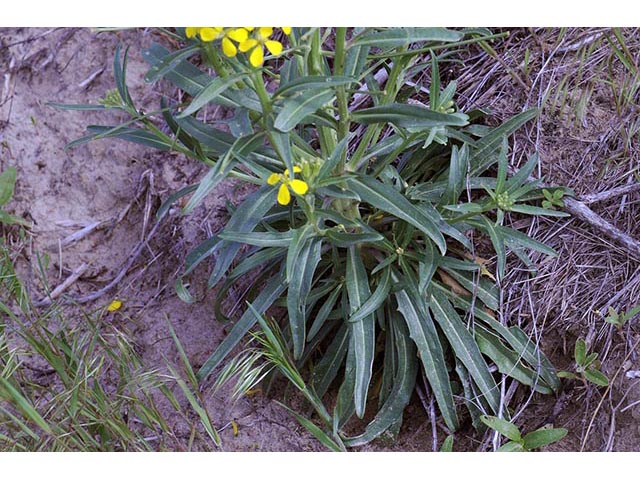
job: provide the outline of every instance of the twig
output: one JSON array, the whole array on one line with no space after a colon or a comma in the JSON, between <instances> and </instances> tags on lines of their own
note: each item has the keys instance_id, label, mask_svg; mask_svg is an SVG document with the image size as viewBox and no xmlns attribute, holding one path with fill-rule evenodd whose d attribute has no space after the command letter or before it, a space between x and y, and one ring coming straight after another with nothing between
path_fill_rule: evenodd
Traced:
<instances>
[{"instance_id":1,"label":"twig","mask_svg":"<svg viewBox=\"0 0 640 480\"><path fill-rule=\"evenodd\" d=\"M89 266L87 263L83 263L72 272L66 280L59 285L50 293L48 297L35 302L35 306L42 306L49 305L51 301L57 298L68 288L80 278L85 272Z\"/></svg>"},{"instance_id":2,"label":"twig","mask_svg":"<svg viewBox=\"0 0 640 480\"><path fill-rule=\"evenodd\" d=\"M609 190L588 195L584 195L580 197L580 201L585 205L589 205L593 203L601 202L637 191L640 191L640 183L632 183L634 184L620 186Z\"/></svg>"},{"instance_id":3,"label":"twig","mask_svg":"<svg viewBox=\"0 0 640 480\"><path fill-rule=\"evenodd\" d=\"M101 67L88 76L87 78L78 84L78 87L82 89L87 89L94 80L104 71L104 67Z\"/></svg>"}]
</instances>

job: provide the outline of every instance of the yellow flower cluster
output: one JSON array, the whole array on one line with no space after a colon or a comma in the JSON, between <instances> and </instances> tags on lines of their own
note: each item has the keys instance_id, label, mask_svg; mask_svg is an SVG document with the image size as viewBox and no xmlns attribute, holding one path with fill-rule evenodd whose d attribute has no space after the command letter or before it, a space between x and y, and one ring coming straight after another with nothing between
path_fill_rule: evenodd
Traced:
<instances>
[{"instance_id":1,"label":"yellow flower cluster","mask_svg":"<svg viewBox=\"0 0 640 480\"><path fill-rule=\"evenodd\" d=\"M194 38L198 37L204 42L211 42L220 39L223 52L227 57L236 57L238 50L249 55L249 61L253 67L261 67L264 61L264 47L273 55L279 55L283 49L282 43L271 38L274 33L274 27L186 27L186 34L187 38ZM279 27L288 36L291 32L291 27Z\"/></svg>"},{"instance_id":2,"label":"yellow flower cluster","mask_svg":"<svg viewBox=\"0 0 640 480\"><path fill-rule=\"evenodd\" d=\"M306 194L309 188L308 184L305 181L297 179L291 179L289 175L289 170L287 168L282 174L272 173L267 180L268 184L273 186L279 183L281 184L278 191L277 202L282 205L288 205L291 200L291 195L289 189L291 189L295 194L302 195ZM293 173L299 173L303 170L298 166L293 166Z\"/></svg>"}]
</instances>

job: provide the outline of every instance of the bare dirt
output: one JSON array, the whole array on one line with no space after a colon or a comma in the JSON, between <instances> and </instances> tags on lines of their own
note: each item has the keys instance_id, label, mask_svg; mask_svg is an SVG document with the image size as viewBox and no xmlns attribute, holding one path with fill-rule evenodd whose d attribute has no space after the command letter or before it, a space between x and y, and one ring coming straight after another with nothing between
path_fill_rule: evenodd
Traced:
<instances>
[{"instance_id":1,"label":"bare dirt","mask_svg":"<svg viewBox=\"0 0 640 480\"><path fill-rule=\"evenodd\" d=\"M158 107L161 84L150 87L142 78L147 69L139 52L155 38L149 31L94 33L87 29L28 29L0 29L0 68L2 87L0 102L0 170L12 165L18 168L18 184L12 210L33 222L30 253L20 268L36 299L44 294L36 276L37 252L49 254L48 280L53 289L85 263L86 271L63 294L75 298L99 290L116 277L139 242L149 233L158 204L171 193L200 179L203 167L180 156L114 140L95 141L67 151L63 146L84 134L86 125L124 121L112 113L63 111L47 106L47 102L96 103L114 84L112 71L113 53L118 42L131 46L127 81L134 101L149 111ZM604 372L613 380L611 389L599 389L570 381L558 399L516 392L515 404L527 407L519 422L526 431L549 423L570 429L570 435L552 450L588 450L639 450L639 381L627 378L624 372L640 369L636 353L638 335L637 320L620 333L603 322L601 311L613 297L613 307L624 309L639 301L640 277L637 260L575 220L556 222L543 220L518 226L560 251L557 260L539 259L539 274L532 282L514 261L507 284L506 315L541 338L543 348L560 368L572 369L571 351L576 338L583 337L601 354ZM171 212L116 288L88 305L100 309L114 298L123 300L123 308L108 318L131 335L146 365L157 368L167 361L179 366L178 355L166 325L167 317L174 327L194 368L200 366L225 335L225 327L212 316L215 293L201 284L191 285L199 301L190 306L176 296L173 285L187 251L218 229L226 216L225 203L244 195L231 181L216 190L198 210L186 217ZM621 122L611 93L599 85L586 100L586 115L578 118L556 108L545 110L538 124L517 137L512 164L521 164L524 154L540 150L542 171L552 183L573 186L578 194L600 192L634 180L628 172L640 169L637 133L621 144L617 136ZM221 431L223 450L258 451L306 451L323 449L274 399L259 394L233 402L227 389L214 394L207 383L203 390L213 422ZM550 49L546 37L527 44L540 46L539 57L534 51L530 78L543 77L526 92L502 66L495 68L495 60L477 51L460 74L461 95L467 107L492 105L498 119L520 112L524 103L535 107L545 93L539 84L559 88L558 79L576 67L559 54L553 62L547 62ZM432 431L428 416L417 395L405 414L406 423L396 444L380 439L363 450L429 451L432 447ZM637 193L592 207L605 218L638 239L639 197ZM489 440L469 430L456 435L456 450L487 449ZM63 245L64 238L97 221L105 224L76 242ZM191 426L176 418L173 426L179 438L189 439ZM506 43L506 63L517 66L519 59ZM233 435L231 420L238 424L238 435ZM196 449L214 449L213 445L201 444ZM587 35L576 30L574 41Z\"/></svg>"}]
</instances>

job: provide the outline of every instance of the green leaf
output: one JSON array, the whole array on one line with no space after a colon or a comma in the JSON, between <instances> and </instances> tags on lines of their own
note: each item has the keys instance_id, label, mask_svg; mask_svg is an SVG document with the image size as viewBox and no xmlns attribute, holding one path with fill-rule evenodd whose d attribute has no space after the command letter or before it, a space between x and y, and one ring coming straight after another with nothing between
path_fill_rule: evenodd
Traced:
<instances>
[{"instance_id":1,"label":"green leaf","mask_svg":"<svg viewBox=\"0 0 640 480\"><path fill-rule=\"evenodd\" d=\"M567 213L560 211L547 209L528 205L521 204L517 204L510 207L509 211L527 214L530 215L539 215L557 217L567 217L571 215Z\"/></svg>"},{"instance_id":2,"label":"green leaf","mask_svg":"<svg viewBox=\"0 0 640 480\"><path fill-rule=\"evenodd\" d=\"M506 192L511 195L522 186L526 183L533 172L538 162L538 154L537 152L530 156L526 164L515 173L506 183Z\"/></svg>"},{"instance_id":3,"label":"green leaf","mask_svg":"<svg viewBox=\"0 0 640 480\"><path fill-rule=\"evenodd\" d=\"M322 238L313 237L307 239L300 252L298 268L294 269L289 284L289 289L287 297L287 307L293 344L293 351L294 359L299 360L303 353L305 344L306 332L306 298L312 286L314 274L321 257Z\"/></svg>"},{"instance_id":4,"label":"green leaf","mask_svg":"<svg viewBox=\"0 0 640 480\"><path fill-rule=\"evenodd\" d=\"M358 233L340 232L330 229L326 231L326 236L331 242L331 243L337 247L348 247L365 243L377 243L385 238L380 234L375 232L365 233Z\"/></svg>"},{"instance_id":5,"label":"green leaf","mask_svg":"<svg viewBox=\"0 0 640 480\"><path fill-rule=\"evenodd\" d=\"M199 184L195 184L183 188L176 192L170 195L161 205L156 214L156 220L159 221L168 213L172 205L179 199L184 197L197 190Z\"/></svg>"},{"instance_id":6,"label":"green leaf","mask_svg":"<svg viewBox=\"0 0 640 480\"><path fill-rule=\"evenodd\" d=\"M287 98L283 103L282 109L278 114L274 122L274 126L276 129L286 133L295 128L304 118L313 113L332 100L335 94L333 90L325 89L320 90L314 90L301 94Z\"/></svg>"},{"instance_id":7,"label":"green leaf","mask_svg":"<svg viewBox=\"0 0 640 480\"><path fill-rule=\"evenodd\" d=\"M435 326L425 306L421 304L421 299L415 295L411 295L405 289L395 293L398 309L403 316L409 329L411 337L416 345L426 374L446 424L450 429L455 430L458 426L458 422L446 365L442 349ZM398 283L398 278L394 275L393 281Z\"/></svg>"},{"instance_id":8,"label":"green leaf","mask_svg":"<svg viewBox=\"0 0 640 480\"><path fill-rule=\"evenodd\" d=\"M586 342L582 339L578 339L575 344L574 349L574 356L575 360L578 365L584 365L586 361Z\"/></svg>"},{"instance_id":9,"label":"green leaf","mask_svg":"<svg viewBox=\"0 0 640 480\"><path fill-rule=\"evenodd\" d=\"M508 439L518 443L522 441L522 438L519 429L515 425L510 422L500 418L494 416L490 416L482 415L480 418L482 422Z\"/></svg>"},{"instance_id":10,"label":"green leaf","mask_svg":"<svg viewBox=\"0 0 640 480\"><path fill-rule=\"evenodd\" d=\"M3 206L9 202L13 195L16 181L17 172L15 167L9 167L3 171L0 175L0 207Z\"/></svg>"},{"instance_id":11,"label":"green leaf","mask_svg":"<svg viewBox=\"0 0 640 480\"><path fill-rule=\"evenodd\" d=\"M194 304L196 300L195 299L188 290L184 284L182 277L178 277L175 282L174 286L176 293L180 299L182 301L187 304Z\"/></svg>"},{"instance_id":12,"label":"green leaf","mask_svg":"<svg viewBox=\"0 0 640 480\"><path fill-rule=\"evenodd\" d=\"M607 387L609 385L609 381L607 377L603 373L598 370L594 369L587 369L584 373L584 377L589 381L599 386Z\"/></svg>"},{"instance_id":13,"label":"green leaf","mask_svg":"<svg viewBox=\"0 0 640 480\"><path fill-rule=\"evenodd\" d=\"M324 90L328 88L332 88L338 86L347 85L358 82L356 78L345 76L319 76L309 75L292 81L280 86L273 94L273 98L280 96L287 96L304 91L311 90Z\"/></svg>"},{"instance_id":14,"label":"green leaf","mask_svg":"<svg viewBox=\"0 0 640 480\"><path fill-rule=\"evenodd\" d=\"M440 452L453 452L454 435L448 435L445 439L440 449Z\"/></svg>"},{"instance_id":15,"label":"green leaf","mask_svg":"<svg viewBox=\"0 0 640 480\"><path fill-rule=\"evenodd\" d=\"M369 384L371 380L375 348L375 315L369 314L357 322L350 322L351 340L354 353L355 369L354 401L356 414L359 418L363 417L365 409ZM347 260L346 283L351 313L357 312L371 295L367 273L358 248L352 245L348 250Z\"/></svg>"},{"instance_id":16,"label":"green leaf","mask_svg":"<svg viewBox=\"0 0 640 480\"><path fill-rule=\"evenodd\" d=\"M351 136L347 134L336 146L334 150L331 154L328 159L323 162L318 173L317 177L319 182L320 182L330 176L333 171L340 162L347 148Z\"/></svg>"},{"instance_id":17,"label":"green leaf","mask_svg":"<svg viewBox=\"0 0 640 480\"><path fill-rule=\"evenodd\" d=\"M210 102L218 97L230 87L237 83L239 79L248 75L248 73L244 72L243 73L233 74L226 77L217 77L211 80L212 81L195 96L187 108L178 115L178 118L184 118L196 112Z\"/></svg>"},{"instance_id":18,"label":"green leaf","mask_svg":"<svg viewBox=\"0 0 640 480\"><path fill-rule=\"evenodd\" d=\"M120 57L121 45L118 45L115 50L114 55L114 77L117 89L120 97L126 105L133 109L135 108L126 85L126 77L128 57L128 51L129 47L125 48L123 59L120 62Z\"/></svg>"},{"instance_id":19,"label":"green leaf","mask_svg":"<svg viewBox=\"0 0 640 480\"><path fill-rule=\"evenodd\" d=\"M338 443L330 437L320 428L312 422L303 416L299 414L282 403L275 401L281 406L291 413L301 425L307 429L315 438L331 451L336 452L345 452L346 448L342 445Z\"/></svg>"},{"instance_id":20,"label":"green leaf","mask_svg":"<svg viewBox=\"0 0 640 480\"><path fill-rule=\"evenodd\" d=\"M502 342L497 335L477 323L474 327L476 341L481 352L493 361L498 368L499 372L509 376L517 380L524 385L530 386L538 392L546 394L552 394L552 390L537 373L522 364L520 354L506 347Z\"/></svg>"},{"instance_id":21,"label":"green leaf","mask_svg":"<svg viewBox=\"0 0 640 480\"><path fill-rule=\"evenodd\" d=\"M342 284L339 284L331 293L327 298L319 310L309 330L307 340L311 341L319 331L335 306L337 299L342 290Z\"/></svg>"},{"instance_id":22,"label":"green leaf","mask_svg":"<svg viewBox=\"0 0 640 480\"><path fill-rule=\"evenodd\" d=\"M236 210L227 223L225 229L231 231L238 233L247 233L251 232L273 206L275 202L276 190L271 187L264 186L248 196ZM216 262L209 279L209 287L213 288L223 276L233 261L237 253L242 247L242 243L224 241L219 250Z\"/></svg>"},{"instance_id":23,"label":"green leaf","mask_svg":"<svg viewBox=\"0 0 640 480\"><path fill-rule=\"evenodd\" d=\"M248 273L266 263L273 262L280 262L285 256L287 252L286 248L276 247L260 249L256 252L248 256L238 263L238 265L227 275L227 280L234 280Z\"/></svg>"},{"instance_id":24,"label":"green leaf","mask_svg":"<svg viewBox=\"0 0 640 480\"><path fill-rule=\"evenodd\" d=\"M378 48L388 48L408 45L412 43L433 42L452 42L459 41L465 35L461 32L439 27L423 28L410 27L412 28L390 28L380 31L366 34L359 36L351 43L350 47L361 46L366 45Z\"/></svg>"},{"instance_id":25,"label":"green leaf","mask_svg":"<svg viewBox=\"0 0 640 480\"><path fill-rule=\"evenodd\" d=\"M505 240L501 231L496 224L483 215L479 217L484 226L484 231L488 234L493 246L497 259L497 267L496 271L498 279L503 279L506 263L506 255Z\"/></svg>"},{"instance_id":26,"label":"green leaf","mask_svg":"<svg viewBox=\"0 0 640 480\"><path fill-rule=\"evenodd\" d=\"M348 319L348 322L357 322L361 321L366 317L374 313L386 300L391 288L391 269L387 267L374 293L359 307L357 311L353 312Z\"/></svg>"},{"instance_id":27,"label":"green leaf","mask_svg":"<svg viewBox=\"0 0 640 480\"><path fill-rule=\"evenodd\" d=\"M107 126L91 125L86 128L91 134L68 143L64 148L66 150L96 139L113 137L150 147L163 151L171 150L173 143L165 141L154 134L142 129L117 126Z\"/></svg>"},{"instance_id":28,"label":"green leaf","mask_svg":"<svg viewBox=\"0 0 640 480\"><path fill-rule=\"evenodd\" d=\"M553 428L551 429L540 429L526 434L523 439L524 443L524 448L528 451L540 448L547 445L560 441L568 434L568 430L564 428Z\"/></svg>"},{"instance_id":29,"label":"green leaf","mask_svg":"<svg viewBox=\"0 0 640 480\"><path fill-rule=\"evenodd\" d=\"M518 442L510 441L500 447L497 451L500 452L522 452L524 449L522 444Z\"/></svg>"},{"instance_id":30,"label":"green leaf","mask_svg":"<svg viewBox=\"0 0 640 480\"><path fill-rule=\"evenodd\" d=\"M539 112L537 109L532 109L514 116L499 126L493 129L486 135L477 141L475 146L472 150L470 156L471 171L469 176L474 177L478 176L489 168L496 160L496 151L501 145L504 137L509 136L526 123L536 117Z\"/></svg>"},{"instance_id":31,"label":"green leaf","mask_svg":"<svg viewBox=\"0 0 640 480\"><path fill-rule=\"evenodd\" d=\"M361 176L347 180L348 186L364 201L379 209L389 213L413 225L432 239L439 248L443 255L446 253L446 243L442 234L434 222L430 219L424 213L411 203L400 193L392 187L367 176Z\"/></svg>"},{"instance_id":32,"label":"green leaf","mask_svg":"<svg viewBox=\"0 0 640 480\"><path fill-rule=\"evenodd\" d=\"M418 370L418 363L416 359L416 348L410 337L408 329L403 322L392 322L390 327L394 329L395 346L398 364L390 395L379 410L375 417L367 426L364 433L358 436L345 440L345 445L353 447L368 443L382 434L397 422L401 421L405 407L408 405L415 387Z\"/></svg>"},{"instance_id":33,"label":"green leaf","mask_svg":"<svg viewBox=\"0 0 640 480\"><path fill-rule=\"evenodd\" d=\"M217 236L223 240L261 247L288 247L293 238L293 231L279 232L241 232L231 231L226 228Z\"/></svg>"},{"instance_id":34,"label":"green leaf","mask_svg":"<svg viewBox=\"0 0 640 480\"><path fill-rule=\"evenodd\" d=\"M162 60L151 66L145 75L144 78L147 83L152 83L158 80L164 76L170 71L172 70L182 61L193 55L201 49L198 45L194 45L169 53L162 58Z\"/></svg>"},{"instance_id":35,"label":"green leaf","mask_svg":"<svg viewBox=\"0 0 640 480\"><path fill-rule=\"evenodd\" d=\"M456 311L442 294L434 290L430 297L429 306L435 318L453 349L457 357L464 365L480 391L479 393L489 404L495 413L499 412L500 404L500 397L499 390L480 351L474 338L469 332Z\"/></svg>"},{"instance_id":36,"label":"green leaf","mask_svg":"<svg viewBox=\"0 0 640 480\"><path fill-rule=\"evenodd\" d=\"M305 224L305 225L292 231L292 239L288 246L286 265L286 276L287 282L289 282L295 269L299 267L298 261L304 246L309 238L314 235L314 229L312 224Z\"/></svg>"},{"instance_id":37,"label":"green leaf","mask_svg":"<svg viewBox=\"0 0 640 480\"><path fill-rule=\"evenodd\" d=\"M312 373L311 384L319 397L323 397L336 377L347 353L350 340L350 333L347 325L343 323L339 330L335 335L333 340L320 360L314 367Z\"/></svg>"},{"instance_id":38,"label":"green leaf","mask_svg":"<svg viewBox=\"0 0 640 480\"><path fill-rule=\"evenodd\" d=\"M230 353L257 321L256 317L250 309L247 309L222 342L203 364L196 376L201 381L207 377L226 357ZM286 287L283 276L280 274L272 277L251 304L260 316L267 310L284 291Z\"/></svg>"},{"instance_id":39,"label":"green leaf","mask_svg":"<svg viewBox=\"0 0 640 480\"><path fill-rule=\"evenodd\" d=\"M33 422L45 432L50 435L54 435L52 428L40 414L34 406L6 379L2 376L0 376L0 398L7 396L12 399L17 408L31 421Z\"/></svg>"},{"instance_id":40,"label":"green leaf","mask_svg":"<svg viewBox=\"0 0 640 480\"><path fill-rule=\"evenodd\" d=\"M443 126L465 126L468 122L468 117L464 114L460 113L448 114L436 112L427 108L415 105L399 104L394 104L382 105L356 111L351 114L352 120L365 125L379 123L390 123L398 127L409 128L429 128Z\"/></svg>"}]
</instances>

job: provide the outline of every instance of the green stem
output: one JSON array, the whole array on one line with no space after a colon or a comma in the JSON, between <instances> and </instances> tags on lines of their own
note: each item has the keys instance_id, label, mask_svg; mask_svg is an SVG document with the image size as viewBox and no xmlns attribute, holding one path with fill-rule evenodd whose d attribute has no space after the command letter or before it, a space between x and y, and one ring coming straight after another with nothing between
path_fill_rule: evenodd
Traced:
<instances>
[{"instance_id":1,"label":"green stem","mask_svg":"<svg viewBox=\"0 0 640 480\"><path fill-rule=\"evenodd\" d=\"M204 47L207 59L213 67L217 75L222 78L228 76L228 72L220 60L218 53L215 47L210 43L206 43Z\"/></svg>"},{"instance_id":2,"label":"green stem","mask_svg":"<svg viewBox=\"0 0 640 480\"><path fill-rule=\"evenodd\" d=\"M349 122L348 99L345 87L340 85L337 89L337 96L339 116L338 141L342 140L349 132ZM346 27L337 27L336 32L334 66L334 75L339 76L344 75L345 59L346 31L347 31Z\"/></svg>"}]
</instances>

